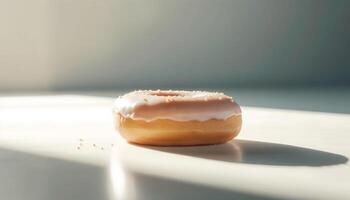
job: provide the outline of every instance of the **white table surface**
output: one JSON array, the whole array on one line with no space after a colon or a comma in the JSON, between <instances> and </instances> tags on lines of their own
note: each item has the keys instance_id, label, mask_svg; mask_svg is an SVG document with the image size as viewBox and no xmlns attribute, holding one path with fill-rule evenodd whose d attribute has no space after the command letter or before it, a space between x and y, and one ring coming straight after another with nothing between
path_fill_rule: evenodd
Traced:
<instances>
[{"instance_id":1,"label":"white table surface","mask_svg":"<svg viewBox=\"0 0 350 200\"><path fill-rule=\"evenodd\" d=\"M113 128L111 105L114 99L120 92L80 92L37 94L0 94L0 199L36 199L113 199L117 196L132 199L160 199L190 198L223 199L350 199L350 166L348 160L350 156L350 89L315 88L281 90L272 89L258 90L245 89L225 90L229 94L233 94L243 107L244 125L241 133L236 140L224 145L178 148L143 147L128 144L119 139Z\"/></svg>"}]
</instances>

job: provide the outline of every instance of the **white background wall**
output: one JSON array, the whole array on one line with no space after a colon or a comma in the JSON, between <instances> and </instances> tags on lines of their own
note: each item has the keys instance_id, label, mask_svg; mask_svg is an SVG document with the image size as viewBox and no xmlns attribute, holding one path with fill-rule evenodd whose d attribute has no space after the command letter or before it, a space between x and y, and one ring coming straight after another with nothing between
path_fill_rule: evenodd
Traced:
<instances>
[{"instance_id":1,"label":"white background wall","mask_svg":"<svg viewBox=\"0 0 350 200\"><path fill-rule=\"evenodd\" d=\"M258 85L350 85L350 63L350 1L311 0L176 0L41 0L0 0L0 91L62 89L106 89L128 87L226 87L247 85L251 86Z\"/></svg>"}]
</instances>

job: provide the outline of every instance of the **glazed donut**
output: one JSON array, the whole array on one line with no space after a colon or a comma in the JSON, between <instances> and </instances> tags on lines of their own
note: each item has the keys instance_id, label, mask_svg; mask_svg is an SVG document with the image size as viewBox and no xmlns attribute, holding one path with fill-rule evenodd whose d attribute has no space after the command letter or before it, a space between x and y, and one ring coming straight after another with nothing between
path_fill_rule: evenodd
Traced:
<instances>
[{"instance_id":1,"label":"glazed donut","mask_svg":"<svg viewBox=\"0 0 350 200\"><path fill-rule=\"evenodd\" d=\"M117 98L113 108L117 130L128 142L147 145L168 146L202 145L224 143L232 139L237 136L241 128L242 120L240 107L232 98L221 93L205 92L201 91L144 90L131 92Z\"/></svg>"}]
</instances>

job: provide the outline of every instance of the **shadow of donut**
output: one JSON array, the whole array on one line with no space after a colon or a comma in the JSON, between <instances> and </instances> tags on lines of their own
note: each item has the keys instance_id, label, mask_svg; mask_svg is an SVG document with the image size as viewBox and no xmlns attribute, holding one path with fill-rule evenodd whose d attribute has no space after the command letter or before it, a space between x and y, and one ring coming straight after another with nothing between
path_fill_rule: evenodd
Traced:
<instances>
[{"instance_id":1,"label":"shadow of donut","mask_svg":"<svg viewBox=\"0 0 350 200\"><path fill-rule=\"evenodd\" d=\"M188 156L219 161L248 164L284 166L313 166L311 167L334 165L343 164L347 162L348 158L342 155L318 150L289 145L273 143L245 140L240 140L236 139L228 143L219 145L184 147L156 147L144 146L144 147L159 151Z\"/></svg>"}]
</instances>

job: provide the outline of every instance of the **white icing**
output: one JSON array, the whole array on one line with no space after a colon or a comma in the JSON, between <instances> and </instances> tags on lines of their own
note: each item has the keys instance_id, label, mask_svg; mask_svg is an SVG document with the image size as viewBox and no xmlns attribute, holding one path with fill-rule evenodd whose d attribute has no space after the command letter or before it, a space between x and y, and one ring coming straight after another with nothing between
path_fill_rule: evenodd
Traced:
<instances>
[{"instance_id":1,"label":"white icing","mask_svg":"<svg viewBox=\"0 0 350 200\"><path fill-rule=\"evenodd\" d=\"M223 120L235 115L241 115L241 111L239 107L232 98L227 96L222 93L217 93L197 91L161 91L135 91L118 98L117 99L114 104L114 111L122 115L123 117L138 120L151 121L159 119L168 119L176 121L187 121L191 120L204 121L212 119L216 119ZM232 103L229 106L225 105L219 105L214 108L208 109L204 108L198 109L189 109L185 111L169 112L162 112L162 114L157 114L150 116L136 116L135 112L135 108L139 106L148 105L150 106L166 102L179 101L192 101L196 100L201 101L207 101L211 99L230 99ZM167 93L177 93L182 94L179 96L163 96L151 95L158 92Z\"/></svg>"}]
</instances>

